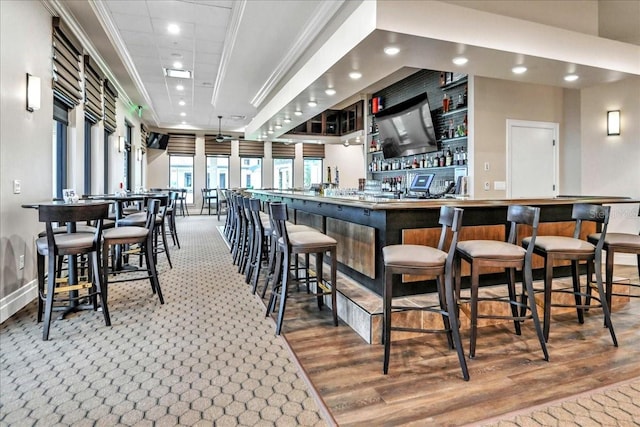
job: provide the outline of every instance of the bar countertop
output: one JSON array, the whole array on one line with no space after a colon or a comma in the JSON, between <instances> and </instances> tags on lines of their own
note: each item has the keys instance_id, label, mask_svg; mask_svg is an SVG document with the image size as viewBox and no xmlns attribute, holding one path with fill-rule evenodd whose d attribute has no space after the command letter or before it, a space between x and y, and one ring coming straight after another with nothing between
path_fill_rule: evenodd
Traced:
<instances>
[{"instance_id":1,"label":"bar countertop","mask_svg":"<svg viewBox=\"0 0 640 427\"><path fill-rule=\"evenodd\" d=\"M579 196L575 195L559 196L552 198L490 199L476 199L465 196L455 196L432 199L419 199L413 198L397 199L371 196L367 195L338 195L322 196L312 192L306 191L278 190L247 190L251 193L289 198L314 202L356 207L374 210L395 210L439 208L444 205L451 205L461 207L479 207L506 206L514 204L523 204L540 206L547 205L563 205L579 203L609 204L616 203L638 203L640 200L633 199L628 197L612 196Z\"/></svg>"}]
</instances>

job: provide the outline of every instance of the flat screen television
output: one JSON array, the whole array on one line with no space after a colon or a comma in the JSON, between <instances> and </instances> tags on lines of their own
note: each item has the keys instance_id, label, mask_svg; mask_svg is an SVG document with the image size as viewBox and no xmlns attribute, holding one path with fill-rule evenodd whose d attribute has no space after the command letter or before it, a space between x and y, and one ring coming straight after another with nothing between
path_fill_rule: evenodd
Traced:
<instances>
[{"instance_id":1,"label":"flat screen television","mask_svg":"<svg viewBox=\"0 0 640 427\"><path fill-rule=\"evenodd\" d=\"M169 135L155 132L150 132L147 139L147 148L165 150L167 147L169 139Z\"/></svg>"},{"instance_id":2,"label":"flat screen television","mask_svg":"<svg viewBox=\"0 0 640 427\"><path fill-rule=\"evenodd\" d=\"M379 131L379 138L382 148L384 158L390 158L408 156L436 151L438 147L432 117L426 92L387 109L375 115Z\"/></svg>"},{"instance_id":3,"label":"flat screen television","mask_svg":"<svg viewBox=\"0 0 640 427\"><path fill-rule=\"evenodd\" d=\"M409 188L410 191L420 193L424 193L425 196L428 196L430 187L435 176L435 174L418 174L415 175L411 184Z\"/></svg>"}]
</instances>

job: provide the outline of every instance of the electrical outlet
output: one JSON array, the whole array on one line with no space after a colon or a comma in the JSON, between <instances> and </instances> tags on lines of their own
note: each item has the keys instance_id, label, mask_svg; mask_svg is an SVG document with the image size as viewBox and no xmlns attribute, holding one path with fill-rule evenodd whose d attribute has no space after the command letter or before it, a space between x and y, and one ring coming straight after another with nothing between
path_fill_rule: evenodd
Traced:
<instances>
[{"instance_id":1,"label":"electrical outlet","mask_svg":"<svg viewBox=\"0 0 640 427\"><path fill-rule=\"evenodd\" d=\"M484 184L484 189L485 191L489 191L490 189L490 183L489 181L485 181Z\"/></svg>"},{"instance_id":2,"label":"electrical outlet","mask_svg":"<svg viewBox=\"0 0 640 427\"><path fill-rule=\"evenodd\" d=\"M13 180L13 194L20 194L21 192L21 181L19 180Z\"/></svg>"},{"instance_id":3,"label":"electrical outlet","mask_svg":"<svg viewBox=\"0 0 640 427\"><path fill-rule=\"evenodd\" d=\"M24 255L20 255L19 258L18 269L20 270L24 269L25 265L25 257Z\"/></svg>"}]
</instances>

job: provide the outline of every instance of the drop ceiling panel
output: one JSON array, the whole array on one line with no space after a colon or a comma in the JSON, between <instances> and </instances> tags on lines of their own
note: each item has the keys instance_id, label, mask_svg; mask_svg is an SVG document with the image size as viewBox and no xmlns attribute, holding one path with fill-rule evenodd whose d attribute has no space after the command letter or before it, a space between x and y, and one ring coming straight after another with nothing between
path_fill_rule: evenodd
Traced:
<instances>
[{"instance_id":1,"label":"drop ceiling panel","mask_svg":"<svg viewBox=\"0 0 640 427\"><path fill-rule=\"evenodd\" d=\"M153 33L153 29L151 23L151 21L146 14L142 14L116 13L112 13L112 16L117 27L121 30L132 30L139 33L145 33L149 34Z\"/></svg>"},{"instance_id":2,"label":"drop ceiling panel","mask_svg":"<svg viewBox=\"0 0 640 427\"><path fill-rule=\"evenodd\" d=\"M135 31L124 30L120 30L121 37L127 45L132 45L143 46L155 49L156 41L153 33L146 33Z\"/></svg>"}]
</instances>

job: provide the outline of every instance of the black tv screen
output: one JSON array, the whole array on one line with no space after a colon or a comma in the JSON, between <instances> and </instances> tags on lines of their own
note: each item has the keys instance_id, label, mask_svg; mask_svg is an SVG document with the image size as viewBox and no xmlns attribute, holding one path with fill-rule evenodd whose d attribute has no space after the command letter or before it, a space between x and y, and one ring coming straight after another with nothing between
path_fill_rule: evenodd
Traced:
<instances>
[{"instance_id":1,"label":"black tv screen","mask_svg":"<svg viewBox=\"0 0 640 427\"><path fill-rule=\"evenodd\" d=\"M381 144L384 158L407 156L437 151L438 147L428 101L427 94L423 93L419 95L385 110L375 115L379 130L379 137Z\"/></svg>"},{"instance_id":2,"label":"black tv screen","mask_svg":"<svg viewBox=\"0 0 640 427\"><path fill-rule=\"evenodd\" d=\"M147 141L147 148L158 149L165 150L167 147L169 139L169 135L155 132L150 132Z\"/></svg>"}]
</instances>

